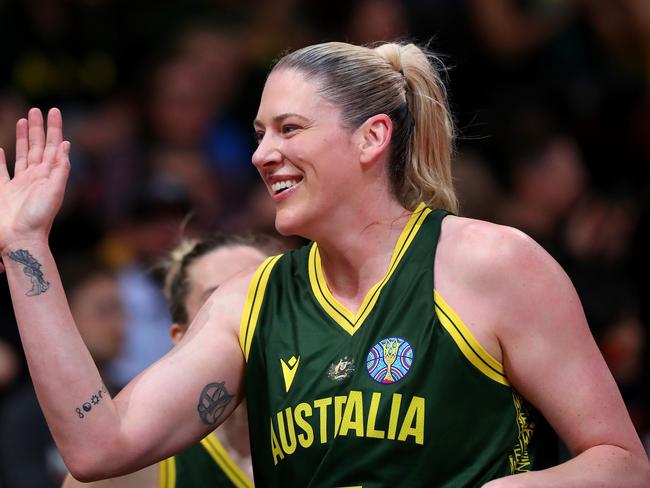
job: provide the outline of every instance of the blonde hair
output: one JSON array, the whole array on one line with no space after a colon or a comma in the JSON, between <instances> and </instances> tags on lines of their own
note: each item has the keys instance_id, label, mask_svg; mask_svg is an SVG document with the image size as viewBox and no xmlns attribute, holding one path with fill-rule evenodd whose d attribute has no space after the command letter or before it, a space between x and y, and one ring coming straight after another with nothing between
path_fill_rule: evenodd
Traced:
<instances>
[{"instance_id":1,"label":"blonde hair","mask_svg":"<svg viewBox=\"0 0 650 488\"><path fill-rule=\"evenodd\" d=\"M393 125L389 171L391 188L398 201L406 208L412 210L422 201L432 208L443 208L454 212L458 212L458 203L453 186L451 169L454 135L454 126L448 105L446 90L440 75L443 65L433 54L413 44L383 43L373 48L338 42L331 42L306 47L284 56L273 66L273 71L286 69L299 71L308 79L318 81L318 94L341 109L344 125L349 129L356 129L370 117L382 113L389 116Z\"/></svg>"},{"instance_id":2,"label":"blonde hair","mask_svg":"<svg viewBox=\"0 0 650 488\"><path fill-rule=\"evenodd\" d=\"M265 255L274 254L280 252L281 248L280 244L270 237L263 235L226 235L217 233L202 239L189 239L183 238L176 247L168 255L161 265L165 272L164 285L164 293L167 299L171 316L174 322L180 325L189 325L189 318L186 306L186 301L190 287L188 276L188 269L196 260L209 253L218 249L229 247L237 247L241 246L255 248Z\"/></svg>"}]
</instances>

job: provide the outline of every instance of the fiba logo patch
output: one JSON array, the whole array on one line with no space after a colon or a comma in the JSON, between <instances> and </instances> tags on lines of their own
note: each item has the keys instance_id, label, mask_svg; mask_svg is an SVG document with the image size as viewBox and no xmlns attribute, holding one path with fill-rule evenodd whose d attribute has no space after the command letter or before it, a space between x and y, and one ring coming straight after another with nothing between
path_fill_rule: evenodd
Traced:
<instances>
[{"instance_id":1,"label":"fiba logo patch","mask_svg":"<svg viewBox=\"0 0 650 488\"><path fill-rule=\"evenodd\" d=\"M403 378L411 368L413 361L413 351L411 345L403 339L395 337L391 337L382 340L375 344L369 351L366 361L366 366L371 377L376 381L383 384L389 384L397 382Z\"/></svg>"}]
</instances>

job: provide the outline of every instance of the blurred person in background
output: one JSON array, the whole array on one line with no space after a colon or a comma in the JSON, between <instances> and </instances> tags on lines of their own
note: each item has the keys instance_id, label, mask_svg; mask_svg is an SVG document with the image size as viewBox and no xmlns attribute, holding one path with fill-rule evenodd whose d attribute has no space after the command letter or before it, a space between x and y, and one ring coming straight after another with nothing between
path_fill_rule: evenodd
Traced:
<instances>
[{"instance_id":1,"label":"blurred person in background","mask_svg":"<svg viewBox=\"0 0 650 488\"><path fill-rule=\"evenodd\" d=\"M0 339L0 393L6 392L7 388L10 387L19 376L21 366L18 355L12 344L5 340ZM0 398L0 406L2 402Z\"/></svg>"},{"instance_id":2,"label":"blurred person in background","mask_svg":"<svg viewBox=\"0 0 650 488\"><path fill-rule=\"evenodd\" d=\"M239 36L228 29L197 20L189 20L179 31L174 40L171 52L156 63L147 82L145 118L150 177L156 178L159 171L183 181L189 175L181 169L182 165L196 166L192 173L200 175L202 190L190 191L198 221L204 231L215 229L223 215L238 209L238 202L245 198L254 173L248 162L253 140L232 115L233 103L237 96L245 65ZM158 166L172 159L181 160L177 165Z\"/></svg>"},{"instance_id":3,"label":"blurred person in background","mask_svg":"<svg viewBox=\"0 0 650 488\"><path fill-rule=\"evenodd\" d=\"M124 346L119 355L107 367L117 384L122 387L143 370L164 355L170 348L168 329L171 320L164 295L161 289L161 277L155 271L157 261L175 246L178 230L184 227L188 236L197 235L191 219L184 225L191 209L185 187L167 184L145 186L131 204L128 217L104 237L99 247L104 259L115 269L126 318Z\"/></svg>"},{"instance_id":4,"label":"blurred person in background","mask_svg":"<svg viewBox=\"0 0 650 488\"><path fill-rule=\"evenodd\" d=\"M408 21L404 2L393 0L362 0L354 3L348 19L347 35L354 44L366 44L391 39L398 39L406 37L408 33Z\"/></svg>"},{"instance_id":5,"label":"blurred person in background","mask_svg":"<svg viewBox=\"0 0 650 488\"><path fill-rule=\"evenodd\" d=\"M91 483L81 483L68 475L63 488L159 488L174 488L207 486L244 488L252 486L252 468L245 405L243 402L222 425L198 444L164 461L123 477ZM259 237L247 237L216 235L200 240L183 240L169 255L165 263L165 292L173 322L169 330L173 344L178 344L210 294L224 282L247 267L259 265L272 252L278 252L279 248L269 240Z\"/></svg>"},{"instance_id":6,"label":"blurred person in background","mask_svg":"<svg viewBox=\"0 0 650 488\"><path fill-rule=\"evenodd\" d=\"M103 375L104 385L85 403L75 406L72 411L81 419L87 414L103 395L115 394L116 390L105 367L119 352L122 345L125 318L116 278L103 263L90 254L76 254L62 257L60 268L62 280L66 283L71 311L83 340L95 363ZM32 383L28 381L8 397L0 417L0 452L2 486L9 488L58 488L67 471L52 438L38 403Z\"/></svg>"}]
</instances>

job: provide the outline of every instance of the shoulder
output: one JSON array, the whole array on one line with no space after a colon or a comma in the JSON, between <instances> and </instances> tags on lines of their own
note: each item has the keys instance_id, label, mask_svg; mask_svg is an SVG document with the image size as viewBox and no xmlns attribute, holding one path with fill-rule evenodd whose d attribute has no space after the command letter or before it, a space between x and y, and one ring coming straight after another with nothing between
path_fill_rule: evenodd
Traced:
<instances>
[{"instance_id":1,"label":"shoulder","mask_svg":"<svg viewBox=\"0 0 650 488\"><path fill-rule=\"evenodd\" d=\"M251 286L266 262L265 260L260 266L252 266L241 271L219 285L202 306L190 326L187 333L183 339L184 341L200 333L205 328L217 333L212 337L223 337L223 334L233 334L238 338L241 320Z\"/></svg>"},{"instance_id":2,"label":"shoulder","mask_svg":"<svg viewBox=\"0 0 650 488\"><path fill-rule=\"evenodd\" d=\"M575 316L582 315L582 309L571 281L556 260L528 235L514 228L477 220L457 217L449 217L444 220L436 258L436 288L442 289L442 295L449 294L461 308L467 308L470 314L482 318L483 325L498 336L511 332L513 327L521 330L522 322L529 328L541 323L538 316L546 314L544 310L549 303L554 303ZM537 315L537 319L533 320L533 315Z\"/></svg>"},{"instance_id":3,"label":"shoulder","mask_svg":"<svg viewBox=\"0 0 650 488\"><path fill-rule=\"evenodd\" d=\"M523 232L517 229L484 221L459 217L450 216L444 219L440 240L438 246L438 253L443 262L452 266L456 273L461 273L466 277L471 277L478 286L485 284L484 280L488 280L490 287L494 285L493 281L508 283L518 276L523 278L529 275L535 276L539 272L557 273L560 269L556 261L537 243Z\"/></svg>"}]
</instances>

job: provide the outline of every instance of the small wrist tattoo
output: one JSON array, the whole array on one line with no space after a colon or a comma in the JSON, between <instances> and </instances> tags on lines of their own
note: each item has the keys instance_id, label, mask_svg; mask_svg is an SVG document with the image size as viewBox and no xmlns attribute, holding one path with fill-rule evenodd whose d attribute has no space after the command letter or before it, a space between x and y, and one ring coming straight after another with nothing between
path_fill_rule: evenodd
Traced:
<instances>
[{"instance_id":1,"label":"small wrist tattoo","mask_svg":"<svg viewBox=\"0 0 650 488\"><path fill-rule=\"evenodd\" d=\"M50 283L45 280L43 273L41 270L42 265L32 256L30 252L24 249L20 249L9 253L9 258L23 265L23 271L30 279L32 286L31 290L27 291L26 296L35 296L44 293L48 290Z\"/></svg>"},{"instance_id":2,"label":"small wrist tattoo","mask_svg":"<svg viewBox=\"0 0 650 488\"><path fill-rule=\"evenodd\" d=\"M197 408L198 413L202 421L208 425L214 425L218 423L227 405L235 396L229 394L225 386L225 381L218 383L210 383L205 386L200 396Z\"/></svg>"},{"instance_id":3,"label":"small wrist tattoo","mask_svg":"<svg viewBox=\"0 0 650 488\"><path fill-rule=\"evenodd\" d=\"M100 403L103 398L103 396L108 394L105 386L103 384L99 390L90 397L89 401L85 402L79 407L76 408L75 411L79 419L84 419L94 406L96 406Z\"/></svg>"}]
</instances>

